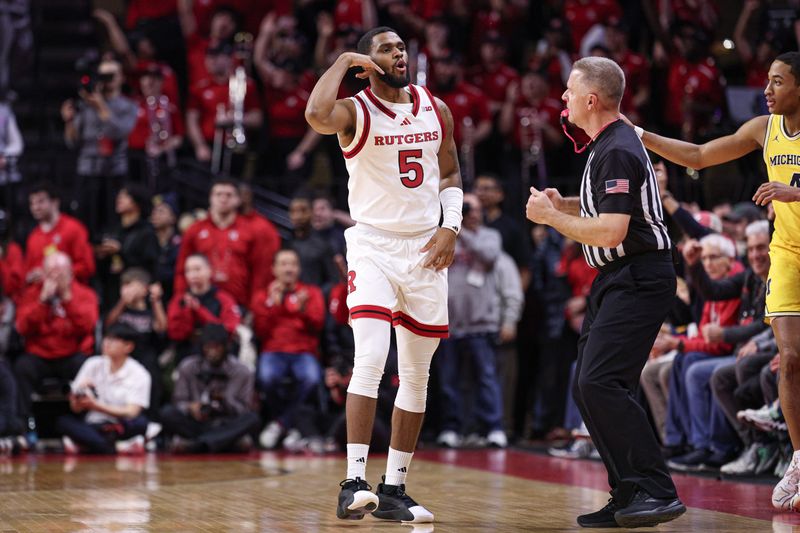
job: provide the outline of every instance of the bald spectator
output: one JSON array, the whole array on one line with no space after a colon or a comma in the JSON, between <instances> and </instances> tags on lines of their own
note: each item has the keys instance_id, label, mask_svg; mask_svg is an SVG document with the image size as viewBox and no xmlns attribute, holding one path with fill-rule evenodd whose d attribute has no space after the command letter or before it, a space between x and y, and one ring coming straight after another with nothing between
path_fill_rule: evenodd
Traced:
<instances>
[{"instance_id":1,"label":"bald spectator","mask_svg":"<svg viewBox=\"0 0 800 533\"><path fill-rule=\"evenodd\" d=\"M66 383L73 379L93 347L93 333L98 317L98 304L96 295L92 290L74 279L71 260L65 253L53 252L44 261L41 280L28 287L20 299L16 320L17 331L25 338L24 353L16 360L15 367L20 395L20 413L25 421L31 416L31 394L40 387L44 378L57 378Z\"/></svg>"},{"instance_id":2,"label":"bald spectator","mask_svg":"<svg viewBox=\"0 0 800 533\"><path fill-rule=\"evenodd\" d=\"M29 191L29 203L32 216L38 224L28 237L25 255L25 274L27 283L35 283L42 280L42 265L46 256L55 251L63 252L70 258L73 274L78 281L86 284L95 272L95 262L86 227L79 220L60 212L60 197L53 185L47 182L41 182L32 186Z\"/></svg>"},{"instance_id":3,"label":"bald spectator","mask_svg":"<svg viewBox=\"0 0 800 533\"><path fill-rule=\"evenodd\" d=\"M212 269L208 258L201 254L195 253L187 257L180 266L184 278L180 290L176 289L167 309L167 334L170 339L179 342L177 349L179 360L192 353L198 353L199 347L196 342L201 329L208 324L222 324L230 335L241 322L240 311L233 297L225 291L212 285Z\"/></svg>"},{"instance_id":4,"label":"bald spectator","mask_svg":"<svg viewBox=\"0 0 800 533\"><path fill-rule=\"evenodd\" d=\"M232 296L239 305L245 308L249 305L251 296L256 290L266 287L271 264L267 259L268 250L264 249L251 224L238 213L241 200L237 183L232 180L221 178L215 181L211 188L209 200L209 217L195 223L184 233L176 267L174 288L175 294L181 294L186 290L187 284L184 274L184 266L188 257L194 254L202 254L208 259L212 270L212 283Z\"/></svg>"}]
</instances>

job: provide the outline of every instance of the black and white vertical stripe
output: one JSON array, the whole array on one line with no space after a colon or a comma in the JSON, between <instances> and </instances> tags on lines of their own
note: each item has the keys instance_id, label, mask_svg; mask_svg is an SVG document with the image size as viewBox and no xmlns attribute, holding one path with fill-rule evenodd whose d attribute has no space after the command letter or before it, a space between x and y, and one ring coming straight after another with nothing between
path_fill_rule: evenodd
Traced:
<instances>
[{"instance_id":1,"label":"black and white vertical stripe","mask_svg":"<svg viewBox=\"0 0 800 533\"><path fill-rule=\"evenodd\" d=\"M646 251L670 249L671 243L663 217L663 208L659 193L655 172L644 147L640 140L639 142L646 164L646 178L639 190L631 190L636 202L626 238L616 248L598 247L584 244L582 248L587 263L594 268L602 267L631 253L639 253ZM595 152L593 151L588 158L581 182L580 204L582 217L598 217L597 198L592 189L592 165ZM605 187L603 182L597 187ZM631 178L631 185L635 182Z\"/></svg>"}]
</instances>

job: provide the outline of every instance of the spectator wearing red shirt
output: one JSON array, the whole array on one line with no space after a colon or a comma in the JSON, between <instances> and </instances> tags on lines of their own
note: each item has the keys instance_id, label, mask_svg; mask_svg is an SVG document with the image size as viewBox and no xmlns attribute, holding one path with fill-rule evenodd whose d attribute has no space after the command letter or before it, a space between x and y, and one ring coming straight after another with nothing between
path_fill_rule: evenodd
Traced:
<instances>
[{"instance_id":1,"label":"spectator wearing red shirt","mask_svg":"<svg viewBox=\"0 0 800 533\"><path fill-rule=\"evenodd\" d=\"M664 121L685 140L691 141L702 135L712 124L712 118L722 104L724 80L707 50L708 43L706 35L696 27L687 24L680 26L673 35L673 42L678 53L670 57L667 86L668 94L665 110Z\"/></svg>"},{"instance_id":2,"label":"spectator wearing red shirt","mask_svg":"<svg viewBox=\"0 0 800 533\"><path fill-rule=\"evenodd\" d=\"M92 16L105 27L112 49L121 59L129 86L133 88L134 94L138 96L140 84L139 79L147 68L154 67L160 70L163 81L163 94L168 97L171 103L178 105L179 101L179 88L176 74L166 62L159 60L159 52L151 36L152 32L131 34L130 38L124 34L115 17L109 12L103 9L95 9ZM174 14L175 1L172 0L172 4ZM133 49L129 43L133 42Z\"/></svg>"},{"instance_id":3,"label":"spectator wearing red shirt","mask_svg":"<svg viewBox=\"0 0 800 533\"><path fill-rule=\"evenodd\" d=\"M208 218L194 223L183 236L176 267L174 289L176 295L185 292L187 284L184 274L184 264L190 255L198 253L205 255L208 259L212 269L212 283L232 296L241 307L247 307L254 292L266 287L270 262L266 261L265 254L269 251L261 249L259 239L253 232L252 226L238 215L237 211L241 202L236 182L228 179L218 179L213 183L210 194Z\"/></svg>"},{"instance_id":4,"label":"spectator wearing red shirt","mask_svg":"<svg viewBox=\"0 0 800 533\"><path fill-rule=\"evenodd\" d=\"M24 286L25 271L24 268L24 259L22 248L10 238L10 234L7 215L6 211L0 210L0 301L3 295L7 296L16 301L18 295Z\"/></svg>"},{"instance_id":5,"label":"spectator wearing red shirt","mask_svg":"<svg viewBox=\"0 0 800 533\"><path fill-rule=\"evenodd\" d=\"M334 19L335 30L340 31L349 28L358 28L363 31L377 26L378 20L376 9L372 0L338 0L335 2Z\"/></svg>"},{"instance_id":6,"label":"spectator wearing red shirt","mask_svg":"<svg viewBox=\"0 0 800 533\"><path fill-rule=\"evenodd\" d=\"M565 0L563 9L564 17L571 30L572 44L572 49L576 51L580 49L581 42L588 31L594 25L608 20L614 17L621 18L622 11L617 0Z\"/></svg>"},{"instance_id":7,"label":"spectator wearing red shirt","mask_svg":"<svg viewBox=\"0 0 800 533\"><path fill-rule=\"evenodd\" d=\"M229 80L234 71L234 65L231 46L224 44L207 50L206 60L209 76L195 83L190 92L186 118L187 134L194 149L196 158L202 162L210 161L216 128L231 124L233 113L230 103ZM262 113L259 107L256 84L248 77L246 85L243 124L248 129L259 128L262 122Z\"/></svg>"},{"instance_id":8,"label":"spectator wearing red shirt","mask_svg":"<svg viewBox=\"0 0 800 533\"><path fill-rule=\"evenodd\" d=\"M192 253L179 264L185 280L181 289L175 291L167 310L167 335L171 340L179 342L177 353L179 360L193 353L197 353L199 346L197 342L201 330L207 324L222 324L231 335L241 322L241 315L235 300L226 291L216 288L212 283L212 269L207 257L199 253Z\"/></svg>"},{"instance_id":9,"label":"spectator wearing red shirt","mask_svg":"<svg viewBox=\"0 0 800 533\"><path fill-rule=\"evenodd\" d=\"M605 41L610 54L610 58L619 64L625 75L626 86L621 103L621 111L628 117L634 116L638 118L637 124L643 122L643 115L650 101L650 68L647 60L644 56L632 52L628 47L628 28L621 19L612 19L608 22L605 34Z\"/></svg>"},{"instance_id":10,"label":"spectator wearing red shirt","mask_svg":"<svg viewBox=\"0 0 800 533\"><path fill-rule=\"evenodd\" d=\"M208 77L210 73L206 59L207 51L223 44L232 44L234 35L240 30L241 13L227 5L217 6L215 0L178 0L178 9L180 25L186 44L189 87ZM203 23L206 18L205 9L213 13L207 18L210 22L207 29Z\"/></svg>"},{"instance_id":11,"label":"spectator wearing red shirt","mask_svg":"<svg viewBox=\"0 0 800 533\"><path fill-rule=\"evenodd\" d=\"M163 93L164 79L162 70L156 65L151 65L142 72L138 80L141 92L138 101L137 119L128 139L129 147L132 152L132 161L144 162L145 157L157 163L159 167L170 167L175 165L175 150L182 146L185 129L180 111L174 101ZM145 169L151 167L144 167L137 173L132 170L132 175L145 175Z\"/></svg>"},{"instance_id":12,"label":"spectator wearing red shirt","mask_svg":"<svg viewBox=\"0 0 800 533\"><path fill-rule=\"evenodd\" d=\"M125 20L125 27L129 30L136 28L138 23L152 19L165 18L177 15L177 0L161 0L157 1L149 0L129 0Z\"/></svg>"},{"instance_id":13,"label":"spectator wearing red shirt","mask_svg":"<svg viewBox=\"0 0 800 533\"><path fill-rule=\"evenodd\" d=\"M476 87L463 81L463 68L461 62L461 58L454 54L438 60L435 64L433 83L437 96L447 104L453 116L455 143L461 148L465 142L475 148L490 135L492 128L492 121L489 100L483 91Z\"/></svg>"},{"instance_id":14,"label":"spectator wearing red shirt","mask_svg":"<svg viewBox=\"0 0 800 533\"><path fill-rule=\"evenodd\" d=\"M545 28L543 37L538 41L535 51L528 64L528 70L540 72L547 78L550 89L550 96L559 101L566 87L566 83L572 68L572 59L569 49L570 44L569 31L566 27L563 20L558 18L554 18L549 20Z\"/></svg>"},{"instance_id":15,"label":"spectator wearing red shirt","mask_svg":"<svg viewBox=\"0 0 800 533\"><path fill-rule=\"evenodd\" d=\"M269 448L274 447L284 431L294 429L294 413L313 393L321 383L322 371L319 360L319 348L320 336L325 317L325 300L319 287L299 282L300 270L300 259L294 250L281 250L275 257L273 269L275 279L267 289L256 292L252 301L255 334L261 341L261 354L258 365L257 383L266 396L266 402L274 419L262 433L262 444ZM292 378L292 394L284 394L283 379Z\"/></svg>"},{"instance_id":16,"label":"spectator wearing red shirt","mask_svg":"<svg viewBox=\"0 0 800 533\"><path fill-rule=\"evenodd\" d=\"M254 196L252 188L248 183L241 183L238 188L241 201L239 216L251 226L252 233L256 236L257 242L256 246L261 250L262 264L267 265L273 264L275 255L281 247L281 238L275 225L266 217L258 212L254 206ZM273 281L273 275L270 269L268 274L261 279L265 287Z\"/></svg>"},{"instance_id":17,"label":"spectator wearing red shirt","mask_svg":"<svg viewBox=\"0 0 800 533\"><path fill-rule=\"evenodd\" d=\"M270 148L263 163L265 171L271 178L270 188L286 196L293 196L297 188L306 182L311 172L311 160L309 156L319 143L321 136L312 129L305 120L304 113L310 94L310 87L316 79L311 72L304 69L299 57L300 44L296 42L299 35L288 17L277 18L268 16L264 20L254 50L255 65L264 86L264 99L263 106L266 111L269 128L267 144Z\"/></svg>"},{"instance_id":18,"label":"spectator wearing red shirt","mask_svg":"<svg viewBox=\"0 0 800 533\"><path fill-rule=\"evenodd\" d=\"M24 353L16 360L15 369L20 397L20 413L25 421L31 416L31 394L41 386L44 378L55 377L67 384L77 373L93 346L93 333L98 317L98 301L94 291L73 279L71 259L64 253L55 252L48 255L44 261L42 279L27 288L20 298L16 321L16 329L25 339Z\"/></svg>"},{"instance_id":19,"label":"spectator wearing red shirt","mask_svg":"<svg viewBox=\"0 0 800 533\"><path fill-rule=\"evenodd\" d=\"M27 238L24 267L26 283L35 283L41 281L43 273L42 268L44 260L47 256L56 251L64 252L70 259L72 266L71 270L77 280L86 284L95 272L95 262L86 227L78 220L60 212L60 197L51 183L40 182L29 189L29 203L32 216L39 223Z\"/></svg>"},{"instance_id":20,"label":"spectator wearing red shirt","mask_svg":"<svg viewBox=\"0 0 800 533\"><path fill-rule=\"evenodd\" d=\"M751 46L751 40L747 38L747 28L753 14L759 10L761 2L754 0L749 0L745 2L736 24L734 32L734 38L735 48L746 70L746 84L751 87L763 88L768 77L769 68L773 59L780 51L780 44L775 40L772 32L758 32L758 37L755 46Z\"/></svg>"},{"instance_id":21,"label":"spectator wearing red shirt","mask_svg":"<svg viewBox=\"0 0 800 533\"><path fill-rule=\"evenodd\" d=\"M505 63L506 49L505 40L497 33L490 33L485 36L480 49L480 64L469 71L468 81L473 85L481 88L489 99L492 113L499 113L506 96L509 85L518 82L520 77L517 71Z\"/></svg>"}]
</instances>

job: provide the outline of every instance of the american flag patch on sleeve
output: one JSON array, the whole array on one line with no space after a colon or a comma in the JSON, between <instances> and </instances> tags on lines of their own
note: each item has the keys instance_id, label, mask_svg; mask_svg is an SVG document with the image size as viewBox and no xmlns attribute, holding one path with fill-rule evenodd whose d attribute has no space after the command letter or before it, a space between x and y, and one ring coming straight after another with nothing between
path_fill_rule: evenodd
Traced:
<instances>
[{"instance_id":1,"label":"american flag patch on sleeve","mask_svg":"<svg viewBox=\"0 0 800 533\"><path fill-rule=\"evenodd\" d=\"M605 180L605 194L625 193L629 193L629 180L625 179L617 179L613 180Z\"/></svg>"}]
</instances>

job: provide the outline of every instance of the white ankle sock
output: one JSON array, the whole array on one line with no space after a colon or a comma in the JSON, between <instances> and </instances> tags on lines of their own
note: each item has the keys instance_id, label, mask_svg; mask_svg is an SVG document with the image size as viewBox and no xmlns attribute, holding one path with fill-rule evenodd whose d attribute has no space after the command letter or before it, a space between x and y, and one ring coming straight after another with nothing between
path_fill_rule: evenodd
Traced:
<instances>
[{"instance_id":1,"label":"white ankle sock","mask_svg":"<svg viewBox=\"0 0 800 533\"><path fill-rule=\"evenodd\" d=\"M385 484L392 485L401 485L405 483L408 470L413 456L413 452L404 452L396 450L390 447L388 452L387 469L385 479Z\"/></svg>"},{"instance_id":2,"label":"white ankle sock","mask_svg":"<svg viewBox=\"0 0 800 533\"><path fill-rule=\"evenodd\" d=\"M353 444L347 443L347 474L346 479L353 479L360 478L364 481L366 478L366 465L369 449L369 445L365 444Z\"/></svg>"}]
</instances>

